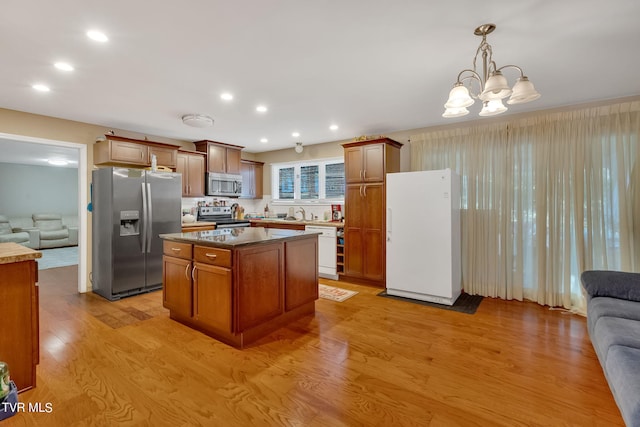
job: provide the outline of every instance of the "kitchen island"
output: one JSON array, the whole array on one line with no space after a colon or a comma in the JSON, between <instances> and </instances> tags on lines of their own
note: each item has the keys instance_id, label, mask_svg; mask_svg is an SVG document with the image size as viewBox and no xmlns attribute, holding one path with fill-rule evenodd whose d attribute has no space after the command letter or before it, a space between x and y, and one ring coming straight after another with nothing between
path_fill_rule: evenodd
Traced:
<instances>
[{"instance_id":1,"label":"kitchen island","mask_svg":"<svg viewBox=\"0 0 640 427\"><path fill-rule=\"evenodd\" d=\"M315 301L318 297L318 234L314 232L247 227L183 233L164 234L160 236L163 240L163 305L170 310L170 318L238 348L243 348L286 324L315 312Z\"/></svg>"},{"instance_id":2,"label":"kitchen island","mask_svg":"<svg viewBox=\"0 0 640 427\"><path fill-rule=\"evenodd\" d=\"M36 366L39 362L39 290L37 285L38 275L36 259L42 257L42 253L13 242L0 243L0 299L3 303L2 308L3 331L0 335L0 359L8 365L11 378L16 384L18 391L23 391L36 386Z\"/></svg>"}]
</instances>

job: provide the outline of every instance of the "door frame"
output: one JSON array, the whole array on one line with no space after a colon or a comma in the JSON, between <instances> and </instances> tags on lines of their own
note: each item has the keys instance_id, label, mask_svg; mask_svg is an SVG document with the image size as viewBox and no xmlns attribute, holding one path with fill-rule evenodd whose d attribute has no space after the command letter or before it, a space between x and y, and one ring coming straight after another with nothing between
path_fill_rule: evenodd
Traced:
<instances>
[{"instance_id":1,"label":"door frame","mask_svg":"<svg viewBox=\"0 0 640 427\"><path fill-rule=\"evenodd\" d=\"M85 210L88 204L87 193L88 183L87 172L88 174L87 148L87 144L76 143L67 141L47 139L14 134L0 133L0 139L5 139L14 141L18 141L70 148L77 150L78 158L78 207L78 218L79 232L78 245L79 249L78 276L78 292L83 293L87 292L88 288L87 277L88 279L88 247L89 247L87 214Z\"/></svg>"}]
</instances>

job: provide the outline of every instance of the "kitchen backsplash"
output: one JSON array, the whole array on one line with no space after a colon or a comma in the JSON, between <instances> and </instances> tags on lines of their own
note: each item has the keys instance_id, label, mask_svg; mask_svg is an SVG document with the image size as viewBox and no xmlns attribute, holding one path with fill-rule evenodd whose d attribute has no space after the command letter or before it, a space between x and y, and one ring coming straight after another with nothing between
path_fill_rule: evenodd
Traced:
<instances>
[{"instance_id":1,"label":"kitchen backsplash","mask_svg":"<svg viewBox=\"0 0 640 427\"><path fill-rule=\"evenodd\" d=\"M306 213L306 219L312 219L311 215L313 215L313 219L326 220L331 220L331 204L300 204L280 202L272 203L271 195L266 195L261 199L246 199L211 197L189 198L182 198L182 214L190 213L196 216L198 204L204 204L210 206L223 203L229 206L235 203L244 208L245 216L258 217L263 217L265 214L265 206L269 206L269 217L276 217L279 215L288 215L292 207L296 218L301 218L302 214L298 211L302 207ZM342 205L342 212L344 210Z\"/></svg>"}]
</instances>

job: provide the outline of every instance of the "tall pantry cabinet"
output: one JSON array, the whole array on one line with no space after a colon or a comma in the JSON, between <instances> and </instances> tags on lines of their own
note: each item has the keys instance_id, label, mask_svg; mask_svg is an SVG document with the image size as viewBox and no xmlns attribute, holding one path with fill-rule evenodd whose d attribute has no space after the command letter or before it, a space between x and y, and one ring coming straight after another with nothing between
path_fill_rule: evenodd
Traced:
<instances>
[{"instance_id":1,"label":"tall pantry cabinet","mask_svg":"<svg viewBox=\"0 0 640 427\"><path fill-rule=\"evenodd\" d=\"M373 140L362 141L343 144L344 150L346 191L345 195L344 260L344 278L362 282L381 287L385 287L386 243L386 173L400 172L400 150L403 144L388 138L381 138Z\"/></svg>"}]
</instances>

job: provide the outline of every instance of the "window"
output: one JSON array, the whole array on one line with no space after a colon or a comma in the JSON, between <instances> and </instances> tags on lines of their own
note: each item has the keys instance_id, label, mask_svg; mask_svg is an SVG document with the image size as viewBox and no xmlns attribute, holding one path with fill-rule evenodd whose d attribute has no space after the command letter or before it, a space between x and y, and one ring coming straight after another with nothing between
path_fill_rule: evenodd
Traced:
<instances>
[{"instance_id":1,"label":"window","mask_svg":"<svg viewBox=\"0 0 640 427\"><path fill-rule=\"evenodd\" d=\"M272 164L272 192L273 200L290 201L311 201L334 200L344 200L345 186L344 159L325 159L324 160L276 164Z\"/></svg>"}]
</instances>

